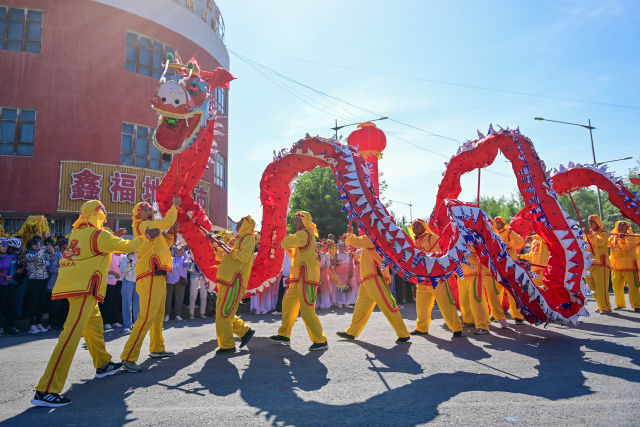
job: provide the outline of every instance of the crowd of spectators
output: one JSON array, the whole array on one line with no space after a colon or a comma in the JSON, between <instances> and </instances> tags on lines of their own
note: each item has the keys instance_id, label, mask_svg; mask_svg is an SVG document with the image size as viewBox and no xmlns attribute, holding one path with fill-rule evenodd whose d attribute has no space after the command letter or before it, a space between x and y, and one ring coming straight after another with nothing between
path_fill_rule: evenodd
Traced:
<instances>
[{"instance_id":1,"label":"crowd of spectators","mask_svg":"<svg viewBox=\"0 0 640 427\"><path fill-rule=\"evenodd\" d=\"M63 236L57 239L49 237L44 238L37 234L24 244L19 238L0 238L0 335L15 335L26 332L31 335L62 331L68 310L68 301L64 299L51 300L51 294L58 276L59 263L69 243ZM197 308L199 318L206 318L207 310L214 316L215 298L212 286L199 270L186 246L173 248L174 269L167 284L166 319L183 320L183 316L194 320ZM104 302L99 304L105 331L119 330L129 334L139 313L139 299L136 289L135 265L137 260L134 254L113 254L107 280L108 286ZM185 292L188 285L190 292Z\"/></svg>"}]
</instances>

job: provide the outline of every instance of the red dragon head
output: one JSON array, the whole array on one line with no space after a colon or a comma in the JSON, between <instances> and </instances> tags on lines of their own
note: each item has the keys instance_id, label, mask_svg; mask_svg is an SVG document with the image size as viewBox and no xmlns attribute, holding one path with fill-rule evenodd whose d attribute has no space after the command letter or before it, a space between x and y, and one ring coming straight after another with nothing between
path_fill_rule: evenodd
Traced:
<instances>
[{"instance_id":1,"label":"red dragon head","mask_svg":"<svg viewBox=\"0 0 640 427\"><path fill-rule=\"evenodd\" d=\"M155 146L163 152L173 154L182 152L192 144L198 132L206 126L208 121L213 119L215 115L215 110L211 95L216 87L229 87L229 82L235 78L231 73L220 67L213 72L201 71L197 62L193 57L186 65L181 63L179 56L174 60L173 54L168 54L160 84L152 100L152 107L159 115L158 125L153 138Z\"/></svg>"}]
</instances>

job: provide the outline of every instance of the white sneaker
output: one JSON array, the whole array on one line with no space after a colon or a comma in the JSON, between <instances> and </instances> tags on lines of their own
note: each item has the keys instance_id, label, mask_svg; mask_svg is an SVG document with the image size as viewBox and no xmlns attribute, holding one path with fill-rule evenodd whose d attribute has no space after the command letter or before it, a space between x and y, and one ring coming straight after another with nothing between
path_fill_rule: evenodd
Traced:
<instances>
[{"instance_id":1,"label":"white sneaker","mask_svg":"<svg viewBox=\"0 0 640 427\"><path fill-rule=\"evenodd\" d=\"M178 314L175 318L175 320L181 321L184 319L180 316Z\"/></svg>"},{"instance_id":2,"label":"white sneaker","mask_svg":"<svg viewBox=\"0 0 640 427\"><path fill-rule=\"evenodd\" d=\"M500 324L502 329L509 329L509 325L507 321L504 319L499 321Z\"/></svg>"},{"instance_id":3,"label":"white sneaker","mask_svg":"<svg viewBox=\"0 0 640 427\"><path fill-rule=\"evenodd\" d=\"M31 325L28 331L28 334L37 334L41 332L39 328L38 329L36 325Z\"/></svg>"},{"instance_id":4,"label":"white sneaker","mask_svg":"<svg viewBox=\"0 0 640 427\"><path fill-rule=\"evenodd\" d=\"M48 330L41 324L36 324L35 327L38 328L40 332L47 332Z\"/></svg>"},{"instance_id":5,"label":"white sneaker","mask_svg":"<svg viewBox=\"0 0 640 427\"><path fill-rule=\"evenodd\" d=\"M123 333L127 334L131 333L131 328L126 327L126 328L123 329Z\"/></svg>"},{"instance_id":6,"label":"white sneaker","mask_svg":"<svg viewBox=\"0 0 640 427\"><path fill-rule=\"evenodd\" d=\"M170 319L169 315L166 315L164 319L165 322L169 321Z\"/></svg>"},{"instance_id":7,"label":"white sneaker","mask_svg":"<svg viewBox=\"0 0 640 427\"><path fill-rule=\"evenodd\" d=\"M112 326L117 328L121 328L124 326L121 324L122 323L116 322L112 324Z\"/></svg>"},{"instance_id":8,"label":"white sneaker","mask_svg":"<svg viewBox=\"0 0 640 427\"><path fill-rule=\"evenodd\" d=\"M104 324L104 332L113 330L113 328L111 324Z\"/></svg>"}]
</instances>

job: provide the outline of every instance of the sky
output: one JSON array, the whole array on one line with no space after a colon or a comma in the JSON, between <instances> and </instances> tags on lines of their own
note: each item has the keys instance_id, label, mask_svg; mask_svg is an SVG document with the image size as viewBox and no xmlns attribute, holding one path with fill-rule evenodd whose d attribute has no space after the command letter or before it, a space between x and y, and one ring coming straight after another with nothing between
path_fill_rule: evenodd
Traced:
<instances>
[{"instance_id":1,"label":"sky","mask_svg":"<svg viewBox=\"0 0 640 427\"><path fill-rule=\"evenodd\" d=\"M231 72L238 78L230 84L229 105L228 214L234 221L248 213L260 221L259 180L274 153L309 134L330 137L337 118L339 125L388 116L391 120L376 122L387 135L387 147L379 166L389 186L385 198L412 204L412 217L429 217L445 164L465 139L476 139L478 128L485 135L490 124L517 128L532 140L541 158L551 168L570 162L592 163L589 133L586 128L533 120L537 117L584 124L591 118L597 161L633 156L632 160L611 163L609 168L623 176L640 161L640 81L640 2L634 1L394 1L257 1L217 0L226 25L225 42L231 57ZM507 160L500 155L490 167L483 169L480 189L482 196L510 196L517 193L515 177ZM463 176L461 200L476 201L477 171ZM409 205L393 203L390 210L409 219ZM336 101L295 84L293 80L358 107ZM354 126L339 132L346 138ZM288 78L277 77L264 66Z\"/></svg>"}]
</instances>

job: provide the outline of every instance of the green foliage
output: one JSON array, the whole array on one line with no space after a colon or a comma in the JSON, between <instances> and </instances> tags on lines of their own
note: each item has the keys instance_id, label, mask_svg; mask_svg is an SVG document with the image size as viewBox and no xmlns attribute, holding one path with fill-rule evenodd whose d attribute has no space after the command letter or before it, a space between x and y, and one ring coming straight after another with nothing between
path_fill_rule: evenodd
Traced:
<instances>
[{"instance_id":1,"label":"green foliage","mask_svg":"<svg viewBox=\"0 0 640 427\"><path fill-rule=\"evenodd\" d=\"M293 233L295 229L294 223L295 219L295 213L299 211L308 211L311 215L321 237L325 237L329 234L340 235L346 232L347 222L346 212L341 211L345 201L338 199L339 193L335 186L335 178L330 168L322 168L318 167L297 177L295 188L290 200L290 211L287 217L287 228L289 233Z\"/></svg>"},{"instance_id":2,"label":"green foliage","mask_svg":"<svg viewBox=\"0 0 640 427\"><path fill-rule=\"evenodd\" d=\"M481 209L492 218L498 216L502 216L507 222L524 207L524 203L520 195L516 196L512 195L508 198L502 195L498 198L492 197L481 197L480 206Z\"/></svg>"},{"instance_id":3,"label":"green foliage","mask_svg":"<svg viewBox=\"0 0 640 427\"><path fill-rule=\"evenodd\" d=\"M584 226L588 228L587 220L589 215L599 215L597 191L590 188L583 188L571 193L581 218L584 223ZM613 229L616 221L622 219L622 217L618 209L610 203L606 192L601 192L602 205L604 218L602 219L606 229L609 230ZM573 220L579 221L579 219L570 197L567 195L558 197L560 204Z\"/></svg>"}]
</instances>

